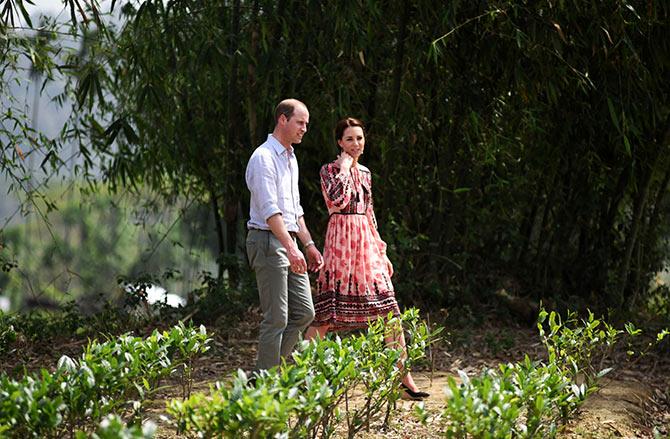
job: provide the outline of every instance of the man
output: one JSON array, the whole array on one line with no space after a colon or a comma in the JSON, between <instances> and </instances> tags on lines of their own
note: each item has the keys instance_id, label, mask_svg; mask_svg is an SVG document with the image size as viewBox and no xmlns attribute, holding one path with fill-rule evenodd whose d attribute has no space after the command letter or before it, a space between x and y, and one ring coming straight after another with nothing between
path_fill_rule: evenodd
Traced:
<instances>
[{"instance_id":1,"label":"man","mask_svg":"<svg viewBox=\"0 0 670 439\"><path fill-rule=\"evenodd\" d=\"M275 110L275 126L273 132L253 153L246 168L246 182L251 194L250 201L250 219L247 224L248 232L246 244L249 261L256 275L263 320L260 327L257 361L257 370L269 369L280 364L281 358L290 355L298 339L299 333L311 323L314 317L314 312L307 269L318 271L323 265L323 258L313 241L305 223L298 190L298 166L292 145L300 143L307 129L309 121L309 112L303 103L294 99L287 99L280 102ZM307 255L307 261L297 245L296 238L300 240Z\"/></svg>"}]
</instances>

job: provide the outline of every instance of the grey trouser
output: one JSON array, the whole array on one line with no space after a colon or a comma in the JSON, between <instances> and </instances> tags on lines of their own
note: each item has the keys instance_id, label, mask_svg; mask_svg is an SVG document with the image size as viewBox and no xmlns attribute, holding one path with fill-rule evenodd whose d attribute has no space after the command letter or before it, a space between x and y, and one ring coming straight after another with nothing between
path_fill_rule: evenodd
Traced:
<instances>
[{"instance_id":1,"label":"grey trouser","mask_svg":"<svg viewBox=\"0 0 670 439\"><path fill-rule=\"evenodd\" d=\"M308 275L290 272L290 265L286 250L272 232L252 229L248 233L246 243L247 253L251 267L255 271L263 320L260 327L257 361L257 370L269 369L280 364L280 358L289 356L298 340L299 332L307 327L315 317Z\"/></svg>"}]
</instances>

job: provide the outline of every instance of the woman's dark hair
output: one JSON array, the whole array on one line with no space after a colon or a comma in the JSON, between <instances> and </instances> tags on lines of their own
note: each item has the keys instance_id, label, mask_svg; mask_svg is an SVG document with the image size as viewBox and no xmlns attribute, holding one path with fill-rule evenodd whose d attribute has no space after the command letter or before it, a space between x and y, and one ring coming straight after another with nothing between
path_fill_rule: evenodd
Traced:
<instances>
[{"instance_id":1,"label":"woman's dark hair","mask_svg":"<svg viewBox=\"0 0 670 439\"><path fill-rule=\"evenodd\" d=\"M342 139L345 131L348 127L361 127L361 128L365 134L365 128L364 123L360 120L352 117L348 117L340 120L336 125L335 132L335 136L336 142ZM340 149L339 145L336 146Z\"/></svg>"}]
</instances>

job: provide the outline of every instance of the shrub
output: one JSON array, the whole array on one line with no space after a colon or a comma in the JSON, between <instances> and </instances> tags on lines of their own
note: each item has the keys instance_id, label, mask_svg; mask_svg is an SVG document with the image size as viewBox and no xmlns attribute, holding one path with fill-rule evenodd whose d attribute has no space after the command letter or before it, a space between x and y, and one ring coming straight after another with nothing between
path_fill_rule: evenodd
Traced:
<instances>
[{"instance_id":1,"label":"shrub","mask_svg":"<svg viewBox=\"0 0 670 439\"><path fill-rule=\"evenodd\" d=\"M117 415L109 415L102 420L96 430L90 436L80 431L75 434L76 439L151 439L155 436L156 426L151 422L147 422L140 427L136 426L128 427Z\"/></svg>"},{"instance_id":2,"label":"shrub","mask_svg":"<svg viewBox=\"0 0 670 439\"><path fill-rule=\"evenodd\" d=\"M598 380L611 369L602 369L603 361L610 353L618 338L623 332L598 319L590 311L587 318L580 320L570 311L564 320L555 312L548 313L542 308L538 320L538 330L548 352L548 363L532 361L526 356L523 362L499 365L498 370L486 370L477 377L471 378L461 371L461 385L450 377L448 387L449 398L443 414L446 421L445 433L446 437L516 438L554 437L563 421L597 388ZM425 418L420 408L419 414Z\"/></svg>"},{"instance_id":3,"label":"shrub","mask_svg":"<svg viewBox=\"0 0 670 439\"><path fill-rule=\"evenodd\" d=\"M160 380L180 369L190 368L194 357L206 351L209 340L204 327L194 328L181 324L168 331L155 331L145 339L128 335L101 343L91 341L78 361L65 356L61 357L54 373L43 369L38 376L25 376L19 380L14 380L0 374L0 425L4 426L3 434L12 437L56 437L67 431L73 437L75 429L86 428L113 411L124 411L138 415L147 396L157 387Z\"/></svg>"},{"instance_id":4,"label":"shrub","mask_svg":"<svg viewBox=\"0 0 670 439\"><path fill-rule=\"evenodd\" d=\"M270 437L274 435L285 437L329 437L334 433L335 421L346 417L349 438L370 425L372 420L384 414L384 423L388 422L390 410L399 395L399 384L403 374L398 365L401 361L405 370L409 370L424 356L426 347L436 339L438 331L431 332L424 323L419 323L417 310L409 310L399 318L380 319L370 324L365 333L344 338L335 337L309 342L302 342L293 356L294 362L258 374L253 385L249 385L247 376L240 370L230 385L217 384L208 395L195 394L185 401L173 400L168 403L168 412L174 419L174 423L180 433L189 432L202 437ZM384 341L390 331L399 330L401 323L410 332L411 340L407 345L407 356L403 359L402 350L387 347ZM348 403L353 391L363 388L363 403L355 407ZM340 413L338 407L344 400L345 414Z\"/></svg>"}]
</instances>

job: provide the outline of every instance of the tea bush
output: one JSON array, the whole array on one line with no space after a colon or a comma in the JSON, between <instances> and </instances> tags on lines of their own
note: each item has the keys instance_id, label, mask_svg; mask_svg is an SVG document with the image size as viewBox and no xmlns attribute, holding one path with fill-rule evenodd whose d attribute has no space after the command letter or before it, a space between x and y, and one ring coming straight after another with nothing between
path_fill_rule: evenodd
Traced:
<instances>
[{"instance_id":1,"label":"tea bush","mask_svg":"<svg viewBox=\"0 0 670 439\"><path fill-rule=\"evenodd\" d=\"M594 314L589 311L586 319L578 319L576 312L568 311L564 320L557 312L548 312L543 309L539 313L537 326L541 338L547 350L549 363L560 365L568 376L586 380L587 386L595 385L600 376L610 370L604 368L604 362L610 355L623 330L618 330L603 320L595 318ZM549 327L545 330L545 323Z\"/></svg>"},{"instance_id":2,"label":"tea bush","mask_svg":"<svg viewBox=\"0 0 670 439\"><path fill-rule=\"evenodd\" d=\"M78 361L63 355L58 363L54 373L43 368L37 376L28 375L16 380L0 374L0 427L0 432L5 436L20 438L29 437L60 437L67 433L72 438L76 429L86 429L109 413L118 412L140 415L144 400L156 389L160 380L180 370L189 369L194 358L208 350L209 339L204 327L194 328L180 324L166 332L154 331L147 339L126 335L102 343L91 341Z\"/></svg>"},{"instance_id":3,"label":"tea bush","mask_svg":"<svg viewBox=\"0 0 670 439\"><path fill-rule=\"evenodd\" d=\"M53 312L39 311L32 311L24 313L4 313L0 311L0 353L9 351L18 340L28 343L48 343L60 337L85 337L89 335L101 333L116 334L144 326L144 322L139 321L122 309L110 303L106 303L101 311L89 316L84 316L74 303L70 302L58 311Z\"/></svg>"},{"instance_id":4,"label":"tea bush","mask_svg":"<svg viewBox=\"0 0 670 439\"><path fill-rule=\"evenodd\" d=\"M155 436L156 425L151 422L147 422L140 427L136 426L126 426L122 419L115 415L109 415L102 420L96 430L90 436L84 432L78 431L75 436L76 439L151 439Z\"/></svg>"},{"instance_id":5,"label":"tea bush","mask_svg":"<svg viewBox=\"0 0 670 439\"><path fill-rule=\"evenodd\" d=\"M271 437L275 435L294 438L315 437L329 437L334 433L336 422L345 418L348 436L352 437L363 428L369 427L371 422L383 416L383 422L387 423L392 406L399 396L399 386L404 370L410 370L425 354L425 349L436 340L439 330L431 332L419 318L417 310L408 310L398 318L392 316L372 322L365 333L344 338L333 337L311 342L302 342L293 356L294 363L259 373L251 386L245 373L240 370L230 386L219 383L207 395L199 393L186 400L171 400L168 405L168 412L174 419L174 423L180 433L191 433L203 437ZM387 346L384 339L397 330L403 325L410 335L405 359L402 350ZM362 404L348 404L355 389L363 391ZM344 413L340 413L338 408L341 402L345 403Z\"/></svg>"},{"instance_id":6,"label":"tea bush","mask_svg":"<svg viewBox=\"0 0 670 439\"><path fill-rule=\"evenodd\" d=\"M569 312L564 320L555 312L549 313L542 309L538 318L538 330L548 353L548 362L532 361L526 356L523 362L503 364L496 370L486 370L477 377L471 378L461 371L461 385L451 377L448 382L448 401L443 413L446 424L444 433L446 437L515 438L554 437L567 417L577 409L587 396L597 389L598 380L612 369L603 368L604 362L623 332L598 319L590 311L586 319L579 320L574 312ZM425 413L419 408L419 416L425 419Z\"/></svg>"}]
</instances>

